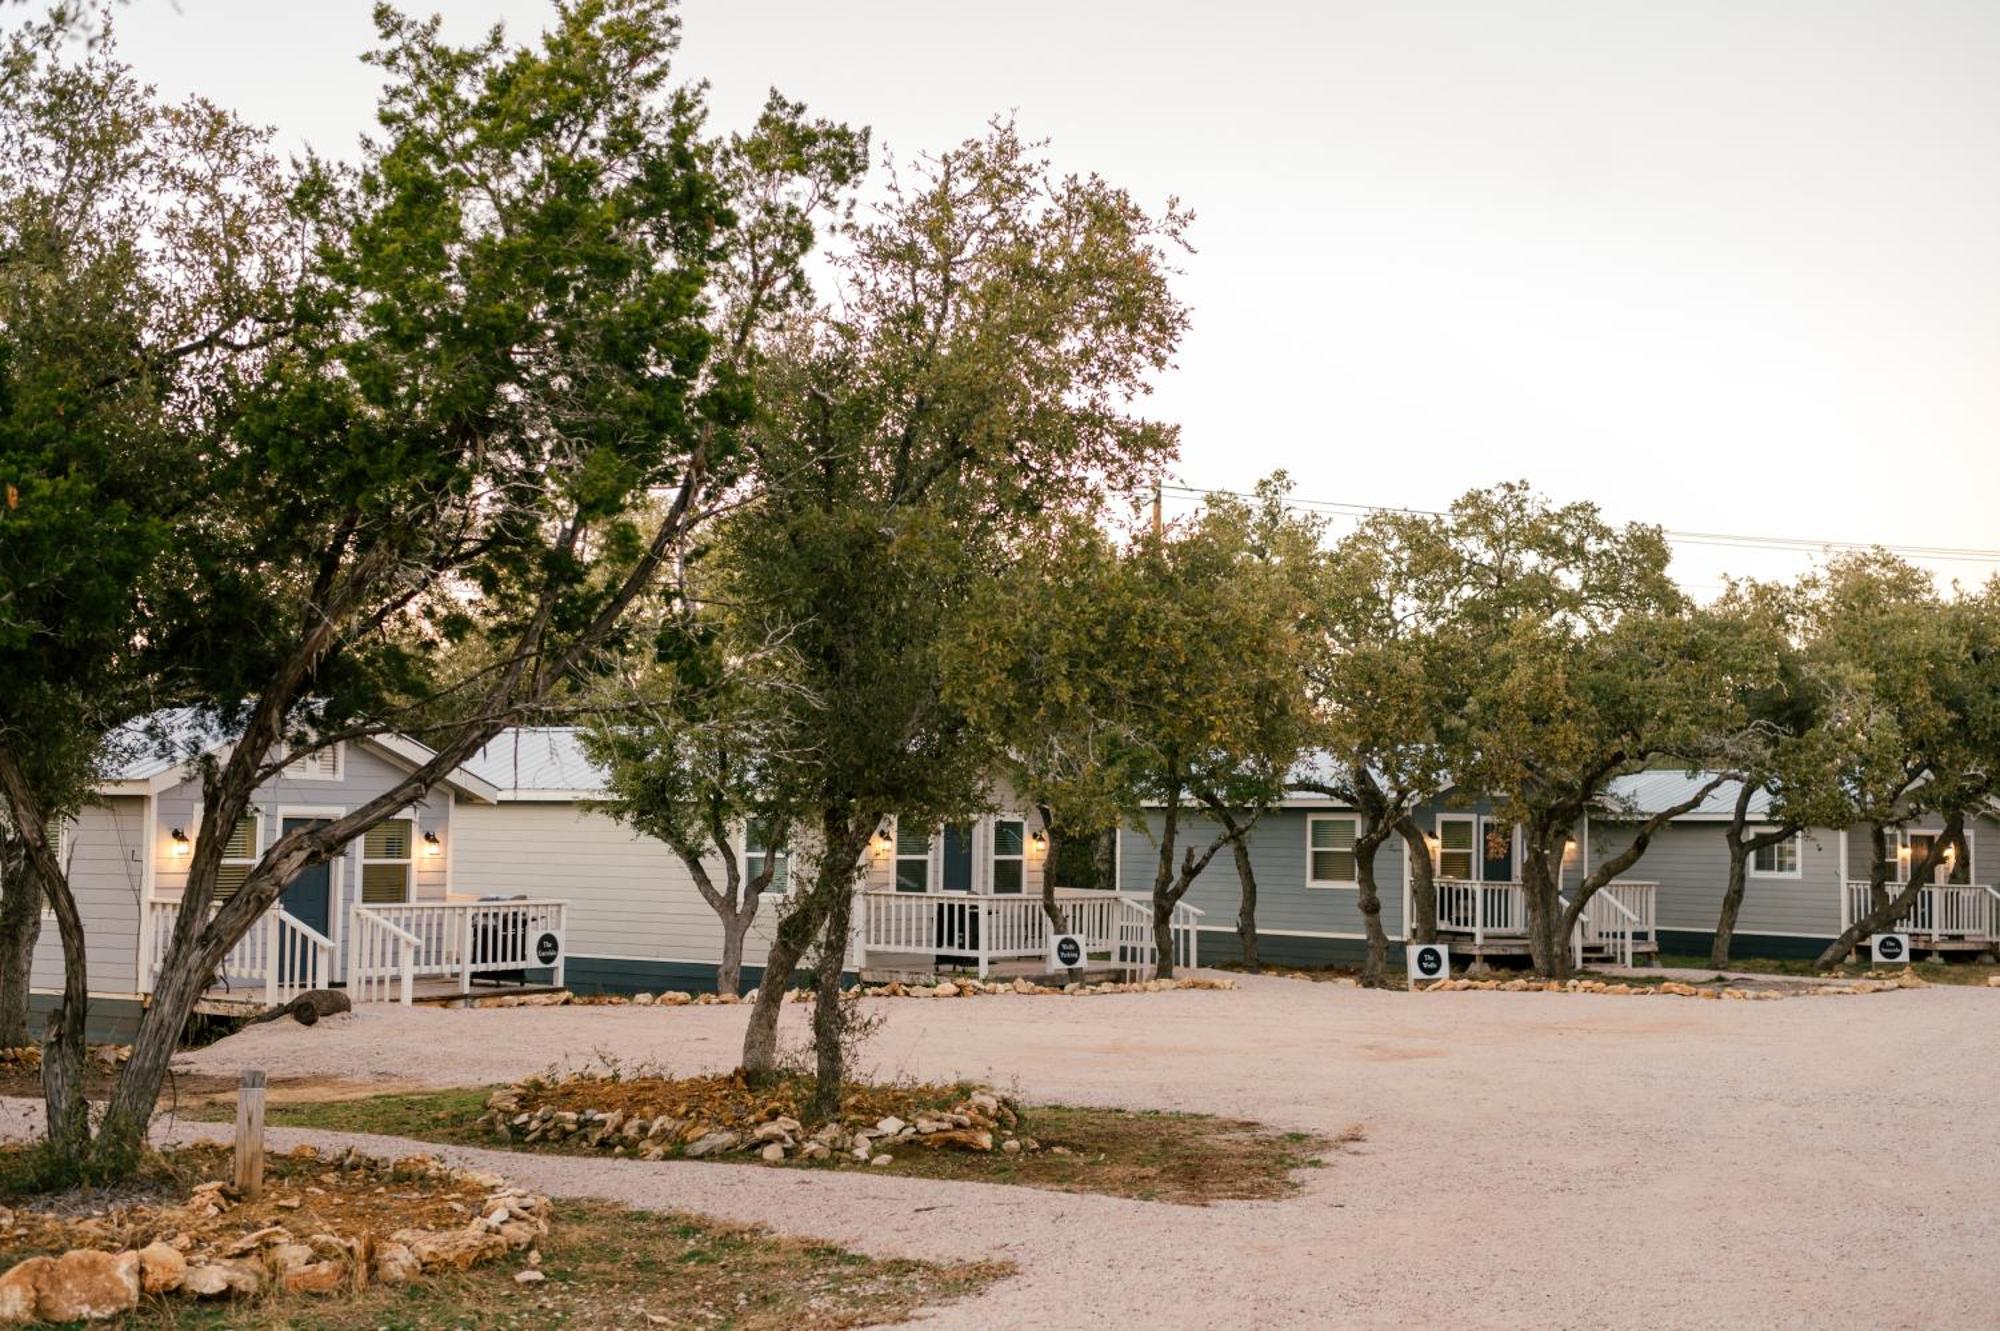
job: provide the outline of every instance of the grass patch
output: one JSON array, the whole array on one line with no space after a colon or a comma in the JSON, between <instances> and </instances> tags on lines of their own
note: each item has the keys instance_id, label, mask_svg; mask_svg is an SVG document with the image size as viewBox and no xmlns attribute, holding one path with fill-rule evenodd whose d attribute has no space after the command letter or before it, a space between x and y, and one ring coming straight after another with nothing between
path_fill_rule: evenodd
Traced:
<instances>
[{"instance_id":1,"label":"grass patch","mask_svg":"<svg viewBox=\"0 0 2000 1331\"><path fill-rule=\"evenodd\" d=\"M1818 967L1809 959L1742 958L1731 961L1727 969L1732 972L1795 978L1837 977L1843 979L1864 978L1874 968L1864 963L1851 963L1828 968ZM1984 986L1990 977L2000 974L2000 965L1981 961L1918 961L1911 967L1921 979L1934 984ZM1705 956L1662 956L1659 962L1664 967L1713 972ZM1882 974L1900 973L1900 968L1891 968ZM1634 982L1632 977L1620 975L1621 981Z\"/></svg>"},{"instance_id":2,"label":"grass patch","mask_svg":"<svg viewBox=\"0 0 2000 1331\"><path fill-rule=\"evenodd\" d=\"M1012 1271L1005 1263L940 1264L907 1260L876 1260L830 1245L775 1236L765 1230L725 1225L682 1214L638 1211L600 1202L557 1203L553 1231L541 1247L544 1282L523 1286L514 1281L519 1262L502 1262L401 1287L373 1286L358 1295L319 1300L306 1296L262 1298L236 1305L156 1301L119 1324L134 1329L184 1328L202 1331L424 1331L469 1328L530 1331L556 1326L576 1331L626 1331L630 1328L729 1328L733 1331L829 1331L905 1320L921 1308L975 1294Z\"/></svg>"},{"instance_id":3,"label":"grass patch","mask_svg":"<svg viewBox=\"0 0 2000 1331\"><path fill-rule=\"evenodd\" d=\"M1034 1140L1041 1149L1014 1153L931 1149L911 1143L892 1148L893 1164L874 1168L898 1175L1088 1192L1189 1205L1283 1197L1297 1189L1296 1172L1319 1165L1322 1153L1360 1140L1358 1130L1331 1142L1309 1134L1276 1132L1254 1122L1203 1115L1066 1106L1032 1106L1021 1109L1020 1138ZM266 1113L272 1125L403 1137L438 1143L578 1155L604 1155L575 1141L502 1144L480 1124L489 1090L461 1090L389 1095L333 1102L274 1105ZM843 1151L821 1161L794 1159L764 1167L845 1170L871 1169ZM727 1157L740 1165L745 1156Z\"/></svg>"}]
</instances>

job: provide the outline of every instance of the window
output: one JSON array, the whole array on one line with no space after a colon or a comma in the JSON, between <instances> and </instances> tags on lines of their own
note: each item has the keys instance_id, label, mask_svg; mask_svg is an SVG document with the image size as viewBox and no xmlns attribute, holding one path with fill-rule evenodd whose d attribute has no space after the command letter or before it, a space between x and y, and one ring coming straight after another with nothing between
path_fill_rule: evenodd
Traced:
<instances>
[{"instance_id":1,"label":"window","mask_svg":"<svg viewBox=\"0 0 2000 1331\"><path fill-rule=\"evenodd\" d=\"M1018 819L996 819L993 824L992 871L991 891L996 894L1021 894L1025 888L1025 823Z\"/></svg>"},{"instance_id":2,"label":"window","mask_svg":"<svg viewBox=\"0 0 2000 1331\"><path fill-rule=\"evenodd\" d=\"M1474 859L1477 819L1471 816L1453 815L1440 815L1437 819L1437 834L1439 842L1437 876L1443 878L1469 880L1474 878Z\"/></svg>"},{"instance_id":3,"label":"window","mask_svg":"<svg viewBox=\"0 0 2000 1331\"><path fill-rule=\"evenodd\" d=\"M1795 835L1761 847L1752 852L1751 872L1760 876L1799 877L1801 873L1801 835ZM1774 829L1758 829L1757 835Z\"/></svg>"},{"instance_id":4,"label":"window","mask_svg":"<svg viewBox=\"0 0 2000 1331\"><path fill-rule=\"evenodd\" d=\"M924 893L929 890L930 834L927 829L906 826L898 818L896 829L894 876L895 891Z\"/></svg>"},{"instance_id":5,"label":"window","mask_svg":"<svg viewBox=\"0 0 2000 1331\"><path fill-rule=\"evenodd\" d=\"M744 871L747 879L754 880L763 872L768 862L772 863L771 880L764 890L768 893L781 894L788 892L789 850L781 847L774 852L769 848L766 830L752 823L746 825L744 837Z\"/></svg>"},{"instance_id":6,"label":"window","mask_svg":"<svg viewBox=\"0 0 2000 1331\"><path fill-rule=\"evenodd\" d=\"M338 781L343 779L342 744L337 742L330 746L305 755L287 765L284 772L290 778L307 780Z\"/></svg>"},{"instance_id":7,"label":"window","mask_svg":"<svg viewBox=\"0 0 2000 1331\"><path fill-rule=\"evenodd\" d=\"M1968 884L1970 880L1970 854L1972 847L1972 832L1965 832L1967 855L1959 856L1955 847L1946 844L1938 831L1911 831L1906 834L1907 855L1901 865L1903 882L1911 881L1917 871L1935 855L1945 856L1944 862L1933 872L1932 883ZM1895 854L1896 846L1892 840L1890 853Z\"/></svg>"},{"instance_id":8,"label":"window","mask_svg":"<svg viewBox=\"0 0 2000 1331\"><path fill-rule=\"evenodd\" d=\"M411 899L414 822L411 818L391 818L378 823L365 834L363 840L361 878L361 900L365 904L406 902Z\"/></svg>"},{"instance_id":9,"label":"window","mask_svg":"<svg viewBox=\"0 0 2000 1331\"><path fill-rule=\"evenodd\" d=\"M51 853L63 866L67 873L68 861L70 823L60 815L51 815L45 823L44 836Z\"/></svg>"},{"instance_id":10,"label":"window","mask_svg":"<svg viewBox=\"0 0 2000 1331\"><path fill-rule=\"evenodd\" d=\"M1353 884L1356 880L1356 864L1355 845L1358 833L1358 820L1350 816L1313 816L1308 818L1309 840L1308 883L1316 885L1333 884Z\"/></svg>"},{"instance_id":11,"label":"window","mask_svg":"<svg viewBox=\"0 0 2000 1331\"><path fill-rule=\"evenodd\" d=\"M260 816L254 812L240 818L224 843L222 858L217 872L215 898L218 902L227 900L242 886L259 857Z\"/></svg>"}]
</instances>

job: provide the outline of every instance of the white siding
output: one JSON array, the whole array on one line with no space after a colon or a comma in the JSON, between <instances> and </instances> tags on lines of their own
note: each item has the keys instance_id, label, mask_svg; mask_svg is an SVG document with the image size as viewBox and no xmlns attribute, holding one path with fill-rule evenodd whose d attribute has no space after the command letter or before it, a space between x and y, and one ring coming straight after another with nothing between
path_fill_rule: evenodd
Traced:
<instances>
[{"instance_id":1,"label":"white siding","mask_svg":"<svg viewBox=\"0 0 2000 1331\"><path fill-rule=\"evenodd\" d=\"M131 795L84 808L68 832L67 871L84 925L89 991L98 994L129 995L136 992L138 922L143 891L144 799ZM63 957L53 914L45 910L31 973L31 988L59 992L63 984Z\"/></svg>"},{"instance_id":2,"label":"white siding","mask_svg":"<svg viewBox=\"0 0 2000 1331\"><path fill-rule=\"evenodd\" d=\"M721 922L699 895L684 864L658 840L634 833L608 816L573 804L509 802L496 805L461 804L456 811L455 879L459 895L554 898L568 901L567 946L572 955L711 963L720 959ZM764 960L778 915L775 899L767 897L746 941L745 962L757 966Z\"/></svg>"}]
</instances>

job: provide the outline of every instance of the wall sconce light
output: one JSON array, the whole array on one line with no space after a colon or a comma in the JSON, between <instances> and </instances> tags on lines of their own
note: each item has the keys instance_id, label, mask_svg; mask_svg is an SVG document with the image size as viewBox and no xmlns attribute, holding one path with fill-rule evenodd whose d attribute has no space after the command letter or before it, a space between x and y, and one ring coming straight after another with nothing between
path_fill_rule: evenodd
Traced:
<instances>
[{"instance_id":1,"label":"wall sconce light","mask_svg":"<svg viewBox=\"0 0 2000 1331\"><path fill-rule=\"evenodd\" d=\"M878 828L873 837L871 843L877 856L888 856L894 844L886 825Z\"/></svg>"},{"instance_id":2,"label":"wall sconce light","mask_svg":"<svg viewBox=\"0 0 2000 1331\"><path fill-rule=\"evenodd\" d=\"M183 829L175 826L170 833L170 853L176 857L183 857L188 855L191 849L189 840Z\"/></svg>"},{"instance_id":3,"label":"wall sconce light","mask_svg":"<svg viewBox=\"0 0 2000 1331\"><path fill-rule=\"evenodd\" d=\"M1046 854L1048 847L1048 839L1046 831L1038 829L1031 836L1031 846L1036 854Z\"/></svg>"},{"instance_id":4,"label":"wall sconce light","mask_svg":"<svg viewBox=\"0 0 2000 1331\"><path fill-rule=\"evenodd\" d=\"M424 853L426 857L437 857L441 852L441 844L435 830L428 830L423 833Z\"/></svg>"}]
</instances>

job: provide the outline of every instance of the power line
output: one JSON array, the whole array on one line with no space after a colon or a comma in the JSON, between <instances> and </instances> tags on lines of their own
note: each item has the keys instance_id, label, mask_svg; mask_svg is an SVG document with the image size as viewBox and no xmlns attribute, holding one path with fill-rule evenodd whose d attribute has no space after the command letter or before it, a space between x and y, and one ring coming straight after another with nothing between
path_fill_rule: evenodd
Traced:
<instances>
[{"instance_id":1,"label":"power line","mask_svg":"<svg viewBox=\"0 0 2000 1331\"><path fill-rule=\"evenodd\" d=\"M1886 542L1864 542L1674 530L1665 528L1664 535L1673 543L1743 549L1798 551L1813 553L1829 550L1852 552L1878 548L1920 559L2000 563L2000 549L1911 545ZM1287 497L1285 503L1289 507L1360 517L1383 513L1436 517L1448 516L1438 510ZM1245 492L1164 483L1160 488L1167 492L1197 498L1214 495L1254 501L1260 496Z\"/></svg>"}]
</instances>

